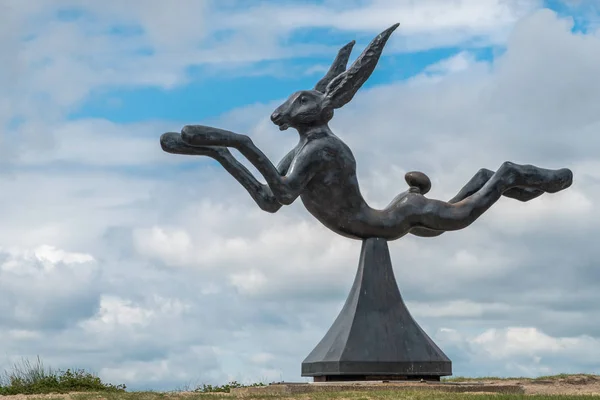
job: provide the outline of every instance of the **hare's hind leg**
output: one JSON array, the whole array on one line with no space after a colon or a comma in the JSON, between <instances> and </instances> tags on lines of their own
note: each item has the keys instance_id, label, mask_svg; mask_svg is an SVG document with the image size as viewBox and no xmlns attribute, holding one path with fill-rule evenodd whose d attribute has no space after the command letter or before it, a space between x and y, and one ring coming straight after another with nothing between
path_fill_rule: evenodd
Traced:
<instances>
[{"instance_id":1,"label":"hare's hind leg","mask_svg":"<svg viewBox=\"0 0 600 400\"><path fill-rule=\"evenodd\" d=\"M479 170L459 192L453 198L448 201L449 204L454 204L464 199L480 190L489 180L493 176L494 172L484 168ZM422 237L436 237L446 232L442 230L435 230L417 226L410 230L411 234ZM519 188L509 189L512 190L523 191ZM408 173L406 178L408 183ZM539 194L544 193L540 191Z\"/></svg>"},{"instance_id":2,"label":"hare's hind leg","mask_svg":"<svg viewBox=\"0 0 600 400\"><path fill-rule=\"evenodd\" d=\"M383 211L384 225L396 227L397 232L392 236L401 237L407 229L423 228L435 231L450 231L463 229L471 224L493 205L499 198L509 190L518 189L531 196L537 197L538 191L552 193L565 189L572 184L572 172L567 169L552 170L539 168L531 165L521 165L505 162L488 180L484 179L489 173L480 171L451 202L429 199L418 193L408 192L403 195L401 201L396 201ZM486 180L479 189L475 190L483 180Z\"/></svg>"},{"instance_id":3,"label":"hare's hind leg","mask_svg":"<svg viewBox=\"0 0 600 400\"><path fill-rule=\"evenodd\" d=\"M453 198L447 202L453 204L464 199L480 190L491 178L495 172L488 169L482 168L473 176ZM409 190L400 194L392 201L388 207L403 198L410 192L424 195L428 193L431 188L431 181L424 173L416 171L412 171L405 174L405 179L410 188ZM537 197L545 192L536 188L518 187L514 187L504 192L503 196L519 200L525 202Z\"/></svg>"},{"instance_id":4,"label":"hare's hind leg","mask_svg":"<svg viewBox=\"0 0 600 400\"><path fill-rule=\"evenodd\" d=\"M449 203L453 204L458 202L477 192L491 179L495 172L488 169L482 168L471 179L459 192L455 197L448 201ZM544 191L539 189L524 187L515 187L504 191L503 196L515 199L524 202L526 202L542 195Z\"/></svg>"},{"instance_id":5,"label":"hare's hind leg","mask_svg":"<svg viewBox=\"0 0 600 400\"><path fill-rule=\"evenodd\" d=\"M448 203L454 204L464 199L480 190L490 179L495 174L491 170L483 168L478 171L469 181ZM502 196L513 198L525 202L537 197L545 192L537 189L514 187L504 192ZM410 230L411 234L422 237L435 237L441 235L444 231L430 229L422 227L415 227ZM407 173L405 178L410 185L414 187L413 192L416 192L416 185L411 184L415 173ZM409 192L405 192L404 195Z\"/></svg>"}]
</instances>

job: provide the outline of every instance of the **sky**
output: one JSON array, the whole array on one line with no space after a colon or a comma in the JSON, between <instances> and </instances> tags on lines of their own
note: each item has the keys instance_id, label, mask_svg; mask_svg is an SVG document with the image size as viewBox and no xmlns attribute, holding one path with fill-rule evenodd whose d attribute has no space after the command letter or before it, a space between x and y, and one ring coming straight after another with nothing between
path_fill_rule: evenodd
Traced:
<instances>
[{"instance_id":1,"label":"sky","mask_svg":"<svg viewBox=\"0 0 600 400\"><path fill-rule=\"evenodd\" d=\"M370 205L381 208L406 187L403 174L414 169L425 172L432 180L431 198L449 199L481 168L497 169L503 161L574 170L574 183L568 190L523 203L504 197L470 227L435 238L406 237L389 244L397 281L411 314L451 359L455 376L535 376L560 373L600 373L600 249L596 239L600 234L600 98L600 11L596 1L486 0L323 0L303 1L181 0L171 3L155 0L85 2L81 0L0 0L0 289L0 370L36 355L53 368L84 368L115 384L125 384L131 389L173 390L203 383L301 381L299 366L336 318L354 279L361 242L337 236L314 220L298 201L274 214L262 212L239 184L212 160L167 154L159 147L159 136L188 124L206 124L249 135L275 164L299 140L292 130L281 132L269 120L270 113L294 91L312 88L325 72L341 46L356 39L353 60L374 36L396 22L402 23L389 40L375 72L351 102L336 112L330 128L354 150L361 189Z\"/></svg>"}]
</instances>

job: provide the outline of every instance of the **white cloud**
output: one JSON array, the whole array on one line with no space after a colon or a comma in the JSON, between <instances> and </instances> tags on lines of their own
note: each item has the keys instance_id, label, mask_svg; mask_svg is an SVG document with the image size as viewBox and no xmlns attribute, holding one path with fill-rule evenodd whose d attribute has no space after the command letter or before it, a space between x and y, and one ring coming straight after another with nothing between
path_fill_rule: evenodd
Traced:
<instances>
[{"instance_id":1,"label":"white cloud","mask_svg":"<svg viewBox=\"0 0 600 400\"><path fill-rule=\"evenodd\" d=\"M100 300L100 306L98 311L95 316L80 323L80 326L86 331L93 335L104 335L112 333L120 334L125 330L135 333L138 329L146 329L158 319L162 324L165 318L177 318L186 313L190 306L183 303L177 299L170 299L155 295L148 306L142 306L136 305L130 300L114 296L102 296Z\"/></svg>"},{"instance_id":2,"label":"white cloud","mask_svg":"<svg viewBox=\"0 0 600 400\"><path fill-rule=\"evenodd\" d=\"M460 0L451 3L437 0L427 0L416 3L411 1L374 0L355 6L348 6L341 10L327 7L312 5L277 7L262 6L249 9L242 13L235 13L223 21L225 26L230 28L251 27L258 27L266 15L273 23L269 29L284 31L309 27L322 27L346 30L359 30L371 32L380 31L382 26L401 22L402 34L407 40L406 46L414 48L414 44L407 43L412 39L431 46L463 42L473 37L486 37L493 41L499 40L503 33L519 19L541 6L541 2L537 1L526 2L494 0Z\"/></svg>"},{"instance_id":3,"label":"white cloud","mask_svg":"<svg viewBox=\"0 0 600 400\"><path fill-rule=\"evenodd\" d=\"M573 188L562 196L541 198L537 201L530 204L516 205L507 205L499 208L497 212L492 216L493 220L501 230L524 233L525 232L535 232L540 223L546 224L547 228L558 229L579 229L587 225L593 224L593 215L597 214L596 208L591 196L583 191Z\"/></svg>"},{"instance_id":4,"label":"white cloud","mask_svg":"<svg viewBox=\"0 0 600 400\"><path fill-rule=\"evenodd\" d=\"M565 357L576 356L581 360L585 360L590 361L597 360L600 355L599 348L599 340L597 339L585 336L560 338L551 337L547 335L535 328L527 327L529 328L508 328L500 331L495 329L489 330L474 338L473 343L480 347L494 358L509 359L516 356L521 357L525 356L530 357L534 360L541 360L543 356L556 354Z\"/></svg>"},{"instance_id":5,"label":"white cloud","mask_svg":"<svg viewBox=\"0 0 600 400\"><path fill-rule=\"evenodd\" d=\"M96 307L99 295L96 283L100 273L93 257L87 254L70 253L50 246L41 246L31 251L23 251L18 249L2 250L0 269L0 289L3 294L3 301L0 306L0 327L8 328L15 332L27 332L31 330L53 328L61 328L93 313ZM26 337L35 337L35 333L29 332Z\"/></svg>"},{"instance_id":6,"label":"white cloud","mask_svg":"<svg viewBox=\"0 0 600 400\"><path fill-rule=\"evenodd\" d=\"M41 166L54 162L64 163L83 164L94 167L100 166L134 166L151 164L173 164L172 158L166 157L158 144L157 135L172 128L172 124L162 123L143 123L123 125L116 124L102 119L88 119L71 121L49 128L47 134L55 138L50 149L46 147L26 147L20 153L20 164L34 167Z\"/></svg>"},{"instance_id":7,"label":"white cloud","mask_svg":"<svg viewBox=\"0 0 600 400\"><path fill-rule=\"evenodd\" d=\"M249 295L254 295L258 294L263 293L268 290L267 283L268 282L266 276L260 271L252 270L237 273L233 273L230 277L231 282L242 294Z\"/></svg>"},{"instance_id":8,"label":"white cloud","mask_svg":"<svg viewBox=\"0 0 600 400\"><path fill-rule=\"evenodd\" d=\"M533 327L509 327L501 329L489 329L479 334L471 335L461 334L451 329L444 329L439 332L439 338L449 346L459 346L463 357L479 368L477 376L526 376L530 377L562 373L598 373L595 363L598 358L598 339L584 335L568 337L552 337ZM577 360L578 364L574 366L572 360ZM487 360L482 363L481 358Z\"/></svg>"},{"instance_id":9,"label":"white cloud","mask_svg":"<svg viewBox=\"0 0 600 400\"><path fill-rule=\"evenodd\" d=\"M218 362L212 349L199 346L195 346L187 349L186 353L174 354L166 360L152 361L129 361L113 367L103 367L98 374L108 381L117 382L147 382L151 384L160 384L164 382L181 382L188 383L197 379L197 374L190 370L190 365L196 365L200 368L204 369L203 375L212 380L225 378L216 369L218 366Z\"/></svg>"},{"instance_id":10,"label":"white cloud","mask_svg":"<svg viewBox=\"0 0 600 400\"><path fill-rule=\"evenodd\" d=\"M479 318L484 317L485 312L505 312L510 311L511 306L507 304L495 303L485 304L487 303L479 303L467 300L459 300L440 303L431 302L423 303L416 303L408 302L407 306L411 312L423 318Z\"/></svg>"}]
</instances>

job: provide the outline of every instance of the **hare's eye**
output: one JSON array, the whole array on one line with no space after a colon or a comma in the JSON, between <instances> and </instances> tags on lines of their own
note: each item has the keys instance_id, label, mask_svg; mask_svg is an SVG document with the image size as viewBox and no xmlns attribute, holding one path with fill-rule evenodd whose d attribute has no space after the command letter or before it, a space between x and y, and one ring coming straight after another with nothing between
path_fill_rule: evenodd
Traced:
<instances>
[{"instance_id":1,"label":"hare's eye","mask_svg":"<svg viewBox=\"0 0 600 400\"><path fill-rule=\"evenodd\" d=\"M306 97L302 96L300 98L300 102L301 104L305 104L306 102Z\"/></svg>"}]
</instances>

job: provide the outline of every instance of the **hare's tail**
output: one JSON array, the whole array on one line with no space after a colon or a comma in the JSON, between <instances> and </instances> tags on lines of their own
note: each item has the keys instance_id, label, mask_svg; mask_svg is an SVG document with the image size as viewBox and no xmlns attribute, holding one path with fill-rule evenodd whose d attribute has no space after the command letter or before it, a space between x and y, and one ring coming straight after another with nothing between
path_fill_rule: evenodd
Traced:
<instances>
[{"instance_id":1,"label":"hare's tail","mask_svg":"<svg viewBox=\"0 0 600 400\"><path fill-rule=\"evenodd\" d=\"M430 191L431 187L431 182L428 176L422 172L416 171L412 171L405 174L405 179L407 183L410 187L410 192L417 193L424 195Z\"/></svg>"}]
</instances>

